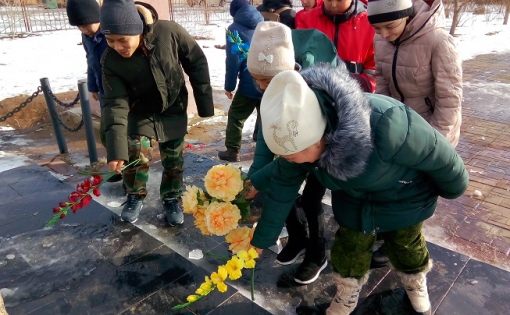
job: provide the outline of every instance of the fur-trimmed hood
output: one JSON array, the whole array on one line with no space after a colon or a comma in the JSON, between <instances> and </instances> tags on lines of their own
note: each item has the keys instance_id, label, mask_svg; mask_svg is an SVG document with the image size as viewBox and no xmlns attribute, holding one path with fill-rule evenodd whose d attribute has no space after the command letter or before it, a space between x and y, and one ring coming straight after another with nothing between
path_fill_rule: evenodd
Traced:
<instances>
[{"instance_id":1,"label":"fur-trimmed hood","mask_svg":"<svg viewBox=\"0 0 510 315\"><path fill-rule=\"evenodd\" d=\"M335 116L327 119L335 121L326 133L326 149L319 161L319 166L326 169L329 174L336 178L344 181L359 175L364 171L373 148L372 135L370 121L371 109L367 99L358 84L356 80L352 79L345 66L334 67L325 64L309 67L301 72L302 76L312 89L319 91L319 100L321 92L327 93L326 101L321 101L321 106L333 106L334 110L330 110L328 116Z\"/></svg>"}]
</instances>

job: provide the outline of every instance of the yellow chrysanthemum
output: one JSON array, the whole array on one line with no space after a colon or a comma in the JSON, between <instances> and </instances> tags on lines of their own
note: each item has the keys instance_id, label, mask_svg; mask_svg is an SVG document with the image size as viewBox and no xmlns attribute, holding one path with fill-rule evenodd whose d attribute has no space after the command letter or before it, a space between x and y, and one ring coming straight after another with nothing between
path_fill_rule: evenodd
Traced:
<instances>
[{"instance_id":1,"label":"yellow chrysanthemum","mask_svg":"<svg viewBox=\"0 0 510 315\"><path fill-rule=\"evenodd\" d=\"M187 302L191 303L196 302L199 298L199 296L197 295L190 295L186 298Z\"/></svg>"},{"instance_id":2,"label":"yellow chrysanthemum","mask_svg":"<svg viewBox=\"0 0 510 315\"><path fill-rule=\"evenodd\" d=\"M252 248L251 247L249 251L244 250L237 253L237 257L243 261L244 263L244 268L251 269L255 268L256 263L255 259L258 258L258 253Z\"/></svg>"},{"instance_id":3,"label":"yellow chrysanthemum","mask_svg":"<svg viewBox=\"0 0 510 315\"><path fill-rule=\"evenodd\" d=\"M207 208L205 215L205 220L207 227L208 231L212 234L216 235L221 236L225 235L234 229L238 227L238 222L241 218L240 210L237 206L230 203L220 202L212 202Z\"/></svg>"},{"instance_id":4,"label":"yellow chrysanthemum","mask_svg":"<svg viewBox=\"0 0 510 315\"><path fill-rule=\"evenodd\" d=\"M195 226L199 229L202 234L207 236L211 234L208 229L206 222L205 215L206 209L208 205L206 204L207 205L197 207L195 212L193 216L194 216L194 222Z\"/></svg>"},{"instance_id":5,"label":"yellow chrysanthemum","mask_svg":"<svg viewBox=\"0 0 510 315\"><path fill-rule=\"evenodd\" d=\"M242 270L244 266L243 261L236 256L234 256L227 262L226 267L227 270L229 275L229 279L232 280L236 280L240 278L242 274Z\"/></svg>"},{"instance_id":6,"label":"yellow chrysanthemum","mask_svg":"<svg viewBox=\"0 0 510 315\"><path fill-rule=\"evenodd\" d=\"M199 187L195 186L186 186L186 191L182 194L183 212L189 214L193 214L196 212L199 202L199 200L204 200L205 198L205 194Z\"/></svg>"},{"instance_id":7,"label":"yellow chrysanthemum","mask_svg":"<svg viewBox=\"0 0 510 315\"><path fill-rule=\"evenodd\" d=\"M229 242L229 248L235 255L241 251L246 251L251 247L250 242L252 238L253 234L253 229L246 227L240 227L233 230L226 235L225 239L228 244Z\"/></svg>"},{"instance_id":8,"label":"yellow chrysanthemum","mask_svg":"<svg viewBox=\"0 0 510 315\"><path fill-rule=\"evenodd\" d=\"M243 181L242 181L240 169L229 165L214 165L207 173L204 179L204 184L207 191L211 196L224 201L230 201L234 200L236 196L243 188Z\"/></svg>"}]
</instances>

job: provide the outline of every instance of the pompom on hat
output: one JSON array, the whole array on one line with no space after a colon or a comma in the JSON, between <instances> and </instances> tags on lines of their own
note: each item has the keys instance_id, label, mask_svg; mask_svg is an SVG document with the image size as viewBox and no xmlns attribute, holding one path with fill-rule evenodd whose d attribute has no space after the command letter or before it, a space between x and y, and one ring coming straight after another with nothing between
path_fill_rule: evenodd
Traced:
<instances>
[{"instance_id":1,"label":"pompom on hat","mask_svg":"<svg viewBox=\"0 0 510 315\"><path fill-rule=\"evenodd\" d=\"M144 26L141 18L133 1L134 0L105 0L101 8L101 13L100 20L102 32L107 35L139 35L143 33Z\"/></svg>"},{"instance_id":2,"label":"pompom on hat","mask_svg":"<svg viewBox=\"0 0 510 315\"><path fill-rule=\"evenodd\" d=\"M292 40L291 29L287 26L278 22L265 21L258 23L253 35L251 42L251 46L248 53L247 64L248 69L251 74L272 77L282 71L289 70L294 70L295 66L294 46Z\"/></svg>"},{"instance_id":3,"label":"pompom on hat","mask_svg":"<svg viewBox=\"0 0 510 315\"><path fill-rule=\"evenodd\" d=\"M263 136L268 147L274 154L281 155L288 155L302 151L316 143L323 137L326 127L326 119L321 110L319 102L315 94L297 71L289 70L279 73L274 77L263 95L261 102L261 116Z\"/></svg>"},{"instance_id":4,"label":"pompom on hat","mask_svg":"<svg viewBox=\"0 0 510 315\"><path fill-rule=\"evenodd\" d=\"M368 0L367 10L369 23L373 24L387 22L396 20L413 15L413 5L412 0Z\"/></svg>"}]
</instances>

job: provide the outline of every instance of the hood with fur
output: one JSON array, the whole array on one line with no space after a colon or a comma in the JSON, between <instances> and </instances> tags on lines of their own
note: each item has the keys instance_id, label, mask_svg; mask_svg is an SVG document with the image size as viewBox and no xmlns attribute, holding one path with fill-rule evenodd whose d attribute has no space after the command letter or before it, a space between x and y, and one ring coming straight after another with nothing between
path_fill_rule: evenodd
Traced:
<instances>
[{"instance_id":1,"label":"hood with fur","mask_svg":"<svg viewBox=\"0 0 510 315\"><path fill-rule=\"evenodd\" d=\"M332 106L334 110L328 111L330 116L336 114L336 117L328 117L328 121L334 118L335 126L326 132L326 149L319 161L319 166L326 169L329 174L338 179L345 180L358 176L364 171L369 157L373 150L373 146L370 122L371 109L367 99L361 89L356 80L352 79L345 67L334 67L327 65L318 65L306 69L301 72L302 76L312 89L327 94L329 101L323 101L321 106Z\"/></svg>"}]
</instances>

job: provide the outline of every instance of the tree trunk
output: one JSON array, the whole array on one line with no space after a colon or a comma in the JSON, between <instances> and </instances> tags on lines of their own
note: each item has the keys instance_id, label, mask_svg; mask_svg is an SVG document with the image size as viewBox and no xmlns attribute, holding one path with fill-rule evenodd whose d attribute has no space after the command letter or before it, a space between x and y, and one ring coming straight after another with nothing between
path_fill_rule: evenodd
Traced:
<instances>
[{"instance_id":1,"label":"tree trunk","mask_svg":"<svg viewBox=\"0 0 510 315\"><path fill-rule=\"evenodd\" d=\"M452 5L453 7L453 12L452 23L450 29L449 34L453 36L455 33L456 28L459 21L460 14L459 9L458 0L454 0Z\"/></svg>"}]
</instances>

